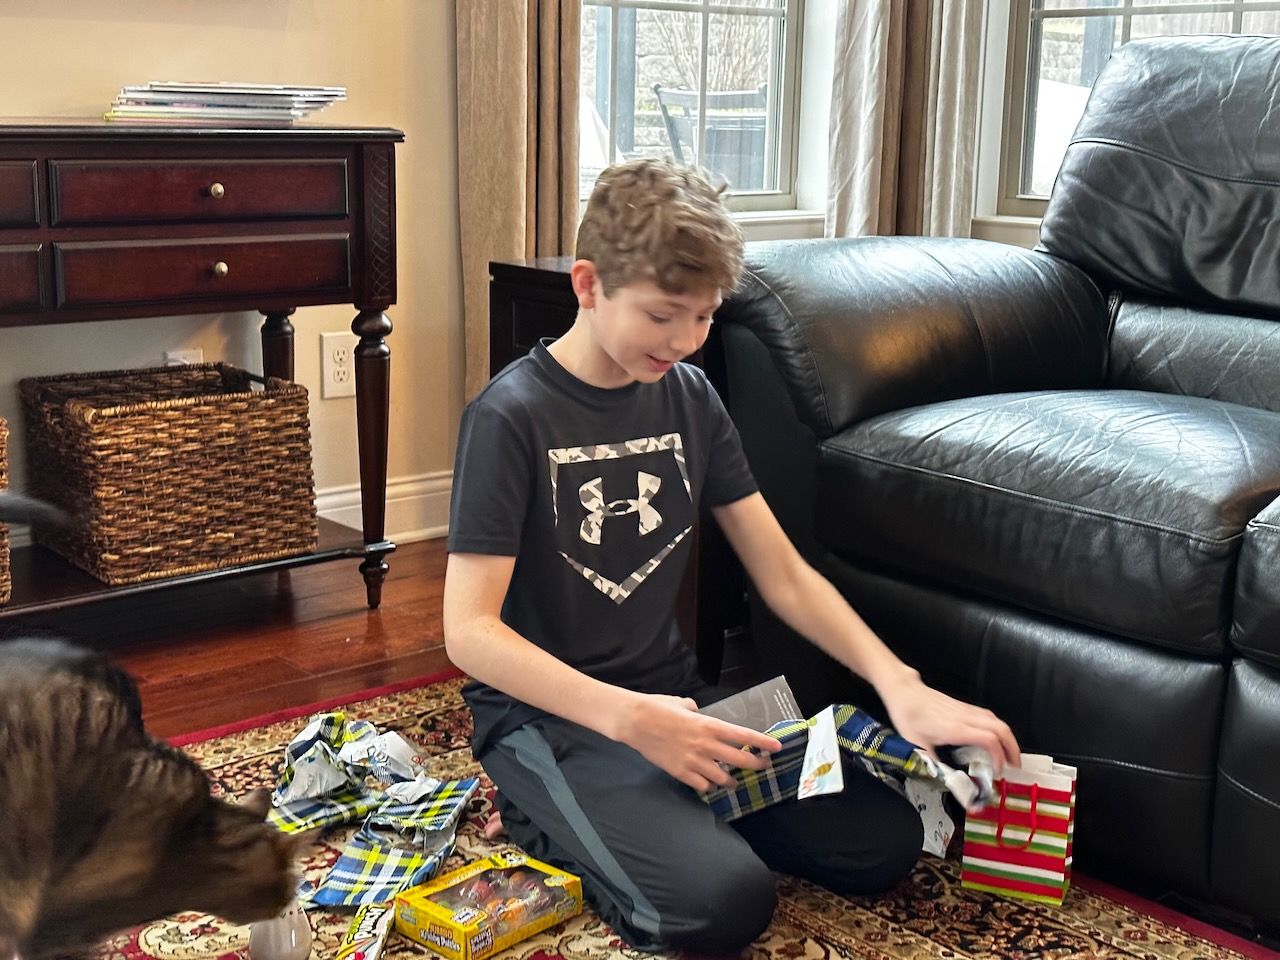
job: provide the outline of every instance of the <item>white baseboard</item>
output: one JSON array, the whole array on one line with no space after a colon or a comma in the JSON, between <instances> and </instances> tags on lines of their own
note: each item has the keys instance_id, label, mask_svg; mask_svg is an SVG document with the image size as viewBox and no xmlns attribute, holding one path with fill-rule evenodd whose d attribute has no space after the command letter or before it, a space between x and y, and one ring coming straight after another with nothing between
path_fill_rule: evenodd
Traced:
<instances>
[{"instance_id":1,"label":"white baseboard","mask_svg":"<svg viewBox=\"0 0 1280 960\"><path fill-rule=\"evenodd\" d=\"M442 537L447 535L451 486L451 470L437 473L389 479L387 487L385 528L387 538L398 544ZM317 492L316 503L318 514L325 518L359 530L362 524L359 486L354 484Z\"/></svg>"},{"instance_id":2,"label":"white baseboard","mask_svg":"<svg viewBox=\"0 0 1280 960\"><path fill-rule=\"evenodd\" d=\"M451 486L451 470L436 473L389 479L387 489L385 530L387 539L397 543L405 543L442 537L447 535ZM362 527L359 485L354 484L317 491L316 505L319 516L358 530ZM9 532L12 547L28 546L31 541L28 527L15 525Z\"/></svg>"}]
</instances>

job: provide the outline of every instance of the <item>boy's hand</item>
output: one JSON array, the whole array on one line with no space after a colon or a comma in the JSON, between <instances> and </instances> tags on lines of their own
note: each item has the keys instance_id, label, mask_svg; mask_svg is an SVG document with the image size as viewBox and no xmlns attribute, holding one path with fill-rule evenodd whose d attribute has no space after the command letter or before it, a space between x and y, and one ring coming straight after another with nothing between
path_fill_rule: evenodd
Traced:
<instances>
[{"instance_id":1,"label":"boy's hand","mask_svg":"<svg viewBox=\"0 0 1280 960\"><path fill-rule=\"evenodd\" d=\"M781 748L779 741L762 733L698 713L697 705L692 699L653 694L628 693L619 707L615 738L635 749L651 762L678 780L698 791L706 791L715 786L731 786L734 782L733 775L719 766L717 760L731 767L763 770L769 765L768 757L745 750L744 746L756 747L766 755Z\"/></svg>"},{"instance_id":2,"label":"boy's hand","mask_svg":"<svg viewBox=\"0 0 1280 960\"><path fill-rule=\"evenodd\" d=\"M901 736L933 755L936 747L970 745L982 747L991 755L995 772L998 776L1006 764L1020 764L1020 748L1010 728L991 711L955 699L925 685L917 676L880 693L893 727Z\"/></svg>"}]
</instances>

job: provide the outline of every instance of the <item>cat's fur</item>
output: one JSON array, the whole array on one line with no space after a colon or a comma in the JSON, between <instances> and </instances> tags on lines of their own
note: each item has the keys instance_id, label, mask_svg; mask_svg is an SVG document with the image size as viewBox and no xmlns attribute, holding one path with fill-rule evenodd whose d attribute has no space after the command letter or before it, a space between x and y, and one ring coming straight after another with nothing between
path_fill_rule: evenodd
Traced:
<instances>
[{"instance_id":1,"label":"cat's fur","mask_svg":"<svg viewBox=\"0 0 1280 960\"><path fill-rule=\"evenodd\" d=\"M296 843L264 822L268 797L265 791L243 806L213 798L206 775L188 756L144 734L139 696L131 678L98 654L53 641L0 641L0 959L41 957L92 943L113 931L183 910L199 910L242 923L277 915L293 896L296 882L291 868ZM0 520L6 519L5 497L0 497Z\"/></svg>"}]
</instances>

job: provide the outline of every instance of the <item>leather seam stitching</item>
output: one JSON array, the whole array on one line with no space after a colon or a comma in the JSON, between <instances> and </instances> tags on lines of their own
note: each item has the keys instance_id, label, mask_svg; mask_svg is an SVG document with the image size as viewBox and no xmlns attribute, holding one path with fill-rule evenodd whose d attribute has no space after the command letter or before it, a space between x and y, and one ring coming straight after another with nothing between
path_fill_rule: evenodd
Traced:
<instances>
[{"instance_id":1,"label":"leather seam stitching","mask_svg":"<svg viewBox=\"0 0 1280 960\"><path fill-rule=\"evenodd\" d=\"M1220 766L1218 766L1218 775L1234 788L1248 796L1276 810L1280 811L1280 804L1273 800L1253 790L1233 777Z\"/></svg>"},{"instance_id":2,"label":"leather seam stitching","mask_svg":"<svg viewBox=\"0 0 1280 960\"><path fill-rule=\"evenodd\" d=\"M749 268L744 268L744 272L758 282L776 302L786 317L792 329L792 334L802 344L817 383L824 417L828 430L834 433L835 429L827 402L827 396L821 373L812 348L807 339L801 335L801 329L792 312L777 292L757 273Z\"/></svg>"},{"instance_id":3,"label":"leather seam stitching","mask_svg":"<svg viewBox=\"0 0 1280 960\"><path fill-rule=\"evenodd\" d=\"M867 460L887 467L905 470L940 480L949 480L978 487L1014 498L1033 501L1063 512L1097 517L1136 527L1142 527L1166 534L1175 535L1201 544L1224 545L1240 539L1244 536L1243 531L1225 538L1213 538L1150 521L1122 516L1098 509L1069 504L1042 496L1014 490L971 478L963 477L913 465L899 463L862 452L842 449L823 443L823 449L832 453L852 458Z\"/></svg>"},{"instance_id":4,"label":"leather seam stitching","mask_svg":"<svg viewBox=\"0 0 1280 960\"><path fill-rule=\"evenodd\" d=\"M1138 771L1186 781L1212 783L1215 778L1212 774L1200 774L1166 770L1126 761L1088 755L1054 752L1055 759L1067 759L1075 761L1083 761Z\"/></svg>"},{"instance_id":5,"label":"leather seam stitching","mask_svg":"<svg viewBox=\"0 0 1280 960\"><path fill-rule=\"evenodd\" d=\"M1280 188L1280 181L1226 175L1215 173L1182 161L1176 160L1152 149L1127 141L1114 138L1098 137L1085 137L1072 140L1071 146L1079 144L1096 144L1127 149L1177 168L1219 181Z\"/></svg>"}]
</instances>

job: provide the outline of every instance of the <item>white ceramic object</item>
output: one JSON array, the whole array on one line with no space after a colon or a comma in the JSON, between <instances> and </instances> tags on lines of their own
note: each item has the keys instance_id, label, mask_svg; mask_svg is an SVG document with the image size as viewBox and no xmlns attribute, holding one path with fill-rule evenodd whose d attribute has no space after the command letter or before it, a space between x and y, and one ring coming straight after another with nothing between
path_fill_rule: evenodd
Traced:
<instances>
[{"instance_id":1,"label":"white ceramic object","mask_svg":"<svg viewBox=\"0 0 1280 960\"><path fill-rule=\"evenodd\" d=\"M277 918L254 923L250 927L249 952L252 960L307 960L311 953L313 938L310 921L295 898Z\"/></svg>"}]
</instances>

